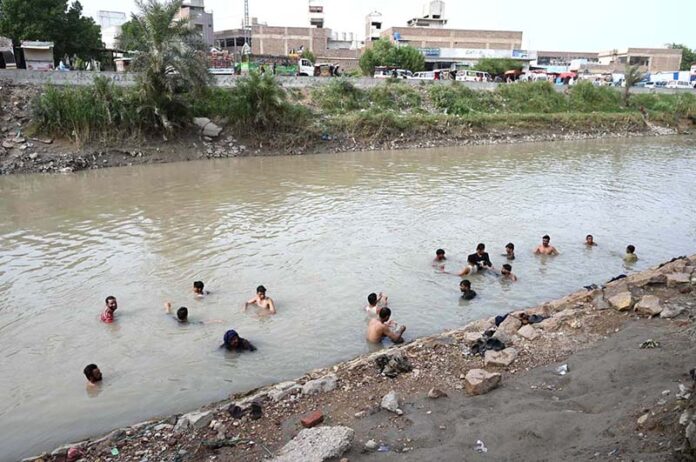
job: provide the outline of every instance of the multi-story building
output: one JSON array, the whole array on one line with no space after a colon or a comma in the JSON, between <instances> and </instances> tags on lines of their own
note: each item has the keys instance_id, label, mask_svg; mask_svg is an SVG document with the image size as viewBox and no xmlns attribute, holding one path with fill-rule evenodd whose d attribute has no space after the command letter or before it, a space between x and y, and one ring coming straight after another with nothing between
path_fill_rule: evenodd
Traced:
<instances>
[{"instance_id":1,"label":"multi-story building","mask_svg":"<svg viewBox=\"0 0 696 462\"><path fill-rule=\"evenodd\" d=\"M653 73L659 72L679 70L682 58L682 49L656 48L628 48L628 49L600 52L598 55L599 64L610 67L614 70L622 73L627 65L631 66L638 65L641 71Z\"/></svg>"},{"instance_id":2,"label":"multi-story building","mask_svg":"<svg viewBox=\"0 0 696 462\"><path fill-rule=\"evenodd\" d=\"M204 43L209 46L213 45L215 41L215 34L213 28L213 14L205 11L204 0L183 0L181 8L177 17L188 19L191 23L200 33Z\"/></svg>"},{"instance_id":3,"label":"multi-story building","mask_svg":"<svg viewBox=\"0 0 696 462\"><path fill-rule=\"evenodd\" d=\"M117 48L117 39L121 32L121 26L128 21L127 16L125 12L99 10L97 13L97 22L101 28L102 40L106 49L112 50Z\"/></svg>"}]
</instances>

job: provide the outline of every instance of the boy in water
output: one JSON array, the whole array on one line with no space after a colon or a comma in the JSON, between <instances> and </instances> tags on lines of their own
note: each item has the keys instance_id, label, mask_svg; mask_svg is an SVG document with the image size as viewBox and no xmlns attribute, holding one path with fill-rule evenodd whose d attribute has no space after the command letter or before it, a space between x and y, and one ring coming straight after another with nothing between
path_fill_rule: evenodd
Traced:
<instances>
[{"instance_id":1,"label":"boy in water","mask_svg":"<svg viewBox=\"0 0 696 462\"><path fill-rule=\"evenodd\" d=\"M222 323L222 320L198 321L189 321L188 316L188 307L181 307L176 311L175 319L180 323L197 324L201 324ZM165 312L168 314L172 314L172 306L170 302L165 302Z\"/></svg>"},{"instance_id":2,"label":"boy in water","mask_svg":"<svg viewBox=\"0 0 696 462\"><path fill-rule=\"evenodd\" d=\"M194 296L199 297L204 297L204 296L209 294L209 292L204 290L204 283L201 281L195 281L193 284L193 290Z\"/></svg>"},{"instance_id":3,"label":"boy in water","mask_svg":"<svg viewBox=\"0 0 696 462\"><path fill-rule=\"evenodd\" d=\"M514 248L515 248L514 244L510 242L505 247L505 254L501 255L504 256L509 260L514 260L515 258Z\"/></svg>"},{"instance_id":4,"label":"boy in water","mask_svg":"<svg viewBox=\"0 0 696 462\"><path fill-rule=\"evenodd\" d=\"M476 254L472 254L467 257L467 265L463 268L461 272L458 273L458 277L470 275L476 273L481 269L481 265L477 263Z\"/></svg>"},{"instance_id":5,"label":"boy in water","mask_svg":"<svg viewBox=\"0 0 696 462\"><path fill-rule=\"evenodd\" d=\"M388 302L388 297L380 291L379 295L374 293L370 293L367 298L368 304L364 308L367 313L371 315L378 316L379 310L383 307L387 306Z\"/></svg>"},{"instance_id":6,"label":"boy in water","mask_svg":"<svg viewBox=\"0 0 696 462\"><path fill-rule=\"evenodd\" d=\"M251 352L256 351L256 347L253 346L248 340L241 338L235 330L231 329L224 334L223 341L221 348L225 348L229 351L241 352L245 351L249 351Z\"/></svg>"},{"instance_id":7,"label":"boy in water","mask_svg":"<svg viewBox=\"0 0 696 462\"><path fill-rule=\"evenodd\" d=\"M102 375L100 370L96 364L89 364L84 368L83 372L86 377L88 381L88 385L92 386L96 386L102 379Z\"/></svg>"},{"instance_id":8,"label":"boy in water","mask_svg":"<svg viewBox=\"0 0 696 462\"><path fill-rule=\"evenodd\" d=\"M114 319L114 314L118 307L116 298L113 296L108 296L105 300L105 309L102 313L100 317L101 321L105 323L113 323Z\"/></svg>"},{"instance_id":9,"label":"boy in water","mask_svg":"<svg viewBox=\"0 0 696 462\"><path fill-rule=\"evenodd\" d=\"M263 285L259 285L256 290L257 293L255 297L246 302L244 308L244 312L248 307L250 305L255 305L266 310L271 314L276 314L276 311L273 300L269 297L266 297L266 289Z\"/></svg>"},{"instance_id":10,"label":"boy in water","mask_svg":"<svg viewBox=\"0 0 696 462\"><path fill-rule=\"evenodd\" d=\"M593 235L589 234L586 236L585 245L589 247L597 246L598 245L594 242Z\"/></svg>"},{"instance_id":11,"label":"boy in water","mask_svg":"<svg viewBox=\"0 0 696 462\"><path fill-rule=\"evenodd\" d=\"M372 343L380 343L384 337L388 337L390 339L396 344L403 343L403 339L402 336L407 327L401 326L394 332L391 328L389 321L391 314L391 309L384 307L379 310L379 318L374 318L369 321L367 333L367 340Z\"/></svg>"},{"instance_id":12,"label":"boy in water","mask_svg":"<svg viewBox=\"0 0 696 462\"><path fill-rule=\"evenodd\" d=\"M474 260L479 267L479 269L490 268L493 266L490 260L489 255L485 250L485 244L479 243L476 249L476 253L470 255L469 257L473 257Z\"/></svg>"},{"instance_id":13,"label":"boy in water","mask_svg":"<svg viewBox=\"0 0 696 462\"><path fill-rule=\"evenodd\" d=\"M629 263L633 263L637 261L638 259L637 255L635 253L635 246L631 245L628 245L626 249L626 253L624 257L623 258L624 262Z\"/></svg>"},{"instance_id":14,"label":"boy in water","mask_svg":"<svg viewBox=\"0 0 696 462\"><path fill-rule=\"evenodd\" d=\"M542 244L538 246L535 250L534 254L551 255L559 255L559 253L555 247L550 244L550 236L545 234L542 238Z\"/></svg>"},{"instance_id":15,"label":"boy in water","mask_svg":"<svg viewBox=\"0 0 696 462\"><path fill-rule=\"evenodd\" d=\"M471 288L471 284L469 280L465 279L463 279L460 283L461 298L465 300L470 300L476 297L477 293L473 290Z\"/></svg>"},{"instance_id":16,"label":"boy in water","mask_svg":"<svg viewBox=\"0 0 696 462\"><path fill-rule=\"evenodd\" d=\"M502 267L501 271L501 275L504 279L509 280L515 282L517 281L517 277L516 275L512 273L512 268L510 264L503 264Z\"/></svg>"},{"instance_id":17,"label":"boy in water","mask_svg":"<svg viewBox=\"0 0 696 462\"><path fill-rule=\"evenodd\" d=\"M444 249L437 249L436 251L436 255L432 263L432 266L437 268L442 271L444 271L446 258Z\"/></svg>"}]
</instances>

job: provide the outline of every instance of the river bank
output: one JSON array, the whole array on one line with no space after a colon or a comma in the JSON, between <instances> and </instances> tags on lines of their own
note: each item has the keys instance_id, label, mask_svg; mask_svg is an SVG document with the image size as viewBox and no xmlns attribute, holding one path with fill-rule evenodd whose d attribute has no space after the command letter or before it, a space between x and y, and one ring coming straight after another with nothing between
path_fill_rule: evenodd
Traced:
<instances>
[{"instance_id":1,"label":"river bank","mask_svg":"<svg viewBox=\"0 0 696 462\"><path fill-rule=\"evenodd\" d=\"M295 93L299 105L315 110L316 123L299 132L270 132L266 135L253 132L236 130L228 124L225 117L216 117L211 125L182 129L173 137L133 134L114 137L107 141L78 143L69 140L37 133L32 120L32 100L43 90L39 87L24 85L9 85L5 82L0 102L0 174L55 173L69 173L89 169L209 159L254 156L291 155L489 144L501 144L667 135L690 132L691 126L686 120L676 124L662 117L649 123L639 112L619 113L481 114L463 117L444 114L431 107L425 89L409 89L427 111L422 113L410 108L398 113L347 112L339 115L324 114L308 91Z\"/></svg>"},{"instance_id":2,"label":"river bank","mask_svg":"<svg viewBox=\"0 0 696 462\"><path fill-rule=\"evenodd\" d=\"M530 460L626 460L640 456L641 460L692 460L696 446L695 384L689 374L696 351L696 272L696 255L672 261L595 288L582 289L563 298L517 312L546 317L541 323L525 325L511 315L496 328L494 337L505 344L505 349L480 356L471 351L487 330L495 328L494 317L469 323L464 327L310 372L299 379L243 393L187 414L156 419L114 431L103 437L70 444L32 460L171 460L261 460L274 454L280 460L324 460L315 454L318 449L353 460L368 460L377 457L393 460L449 459L466 455L468 461L486 457L503 460L524 454ZM332 433L321 444L303 445L300 453L282 447L300 432L300 438L312 436L300 431L302 418L308 426L323 420L323 425L312 431ZM471 370L485 370L490 374L481 381L474 379Z\"/></svg>"}]
</instances>

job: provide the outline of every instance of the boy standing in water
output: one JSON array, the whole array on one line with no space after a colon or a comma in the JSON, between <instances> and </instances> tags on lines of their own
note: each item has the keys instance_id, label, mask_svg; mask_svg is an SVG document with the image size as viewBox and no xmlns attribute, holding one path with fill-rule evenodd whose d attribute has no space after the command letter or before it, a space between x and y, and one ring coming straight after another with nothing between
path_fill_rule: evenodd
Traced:
<instances>
[{"instance_id":1,"label":"boy standing in water","mask_svg":"<svg viewBox=\"0 0 696 462\"><path fill-rule=\"evenodd\" d=\"M116 298L113 296L108 296L105 300L105 309L102 313L100 317L101 321L105 323L113 323L114 317L115 312L118 307Z\"/></svg>"},{"instance_id":2,"label":"boy standing in water","mask_svg":"<svg viewBox=\"0 0 696 462\"><path fill-rule=\"evenodd\" d=\"M469 280L463 279L460 283L461 298L465 300L471 300L477 296L477 293L471 289L471 284Z\"/></svg>"},{"instance_id":3,"label":"boy standing in water","mask_svg":"<svg viewBox=\"0 0 696 462\"><path fill-rule=\"evenodd\" d=\"M83 372L86 377L88 381L88 385L93 386L97 385L102 379L102 375L100 370L96 364L89 364L84 368Z\"/></svg>"},{"instance_id":4,"label":"boy standing in water","mask_svg":"<svg viewBox=\"0 0 696 462\"><path fill-rule=\"evenodd\" d=\"M379 295L374 293L370 293L367 298L368 304L364 308L367 313L371 315L378 316L379 310L383 307L387 306L388 302L388 297L380 291Z\"/></svg>"},{"instance_id":5,"label":"boy standing in water","mask_svg":"<svg viewBox=\"0 0 696 462\"><path fill-rule=\"evenodd\" d=\"M626 253L624 257L623 258L624 262L629 263L633 263L637 261L638 259L637 255L635 253L635 246L631 245L628 245L626 249Z\"/></svg>"},{"instance_id":6,"label":"boy standing in water","mask_svg":"<svg viewBox=\"0 0 696 462\"><path fill-rule=\"evenodd\" d=\"M371 319L368 325L367 336L367 340L371 343L380 343L384 337L388 337L390 339L396 344L403 343L402 335L406 328L405 326L401 326L395 331L397 332L392 331L389 322L391 311L388 307L383 307L379 312L379 318Z\"/></svg>"},{"instance_id":7,"label":"boy standing in water","mask_svg":"<svg viewBox=\"0 0 696 462\"><path fill-rule=\"evenodd\" d=\"M542 238L542 244L536 248L534 253L538 254L547 255L559 255L559 253L555 247L550 244L550 236L545 234Z\"/></svg>"},{"instance_id":8,"label":"boy standing in water","mask_svg":"<svg viewBox=\"0 0 696 462\"><path fill-rule=\"evenodd\" d=\"M209 292L204 290L204 283L201 281L195 281L193 284L193 290L194 296L198 297L202 297L209 294Z\"/></svg>"},{"instance_id":9,"label":"boy standing in water","mask_svg":"<svg viewBox=\"0 0 696 462\"><path fill-rule=\"evenodd\" d=\"M244 312L248 307L250 305L255 305L266 310L271 314L276 314L276 311L273 300L269 297L266 297L266 288L262 285L258 286L256 291L257 293L255 297L246 302L244 308Z\"/></svg>"},{"instance_id":10,"label":"boy standing in water","mask_svg":"<svg viewBox=\"0 0 696 462\"><path fill-rule=\"evenodd\" d=\"M444 249L437 249L436 251L436 255L432 263L432 266L437 268L442 271L444 271L446 258Z\"/></svg>"},{"instance_id":11,"label":"boy standing in water","mask_svg":"<svg viewBox=\"0 0 696 462\"><path fill-rule=\"evenodd\" d=\"M515 258L514 248L515 248L514 244L510 242L505 247L505 254L501 255L504 256L509 260L514 260Z\"/></svg>"}]
</instances>

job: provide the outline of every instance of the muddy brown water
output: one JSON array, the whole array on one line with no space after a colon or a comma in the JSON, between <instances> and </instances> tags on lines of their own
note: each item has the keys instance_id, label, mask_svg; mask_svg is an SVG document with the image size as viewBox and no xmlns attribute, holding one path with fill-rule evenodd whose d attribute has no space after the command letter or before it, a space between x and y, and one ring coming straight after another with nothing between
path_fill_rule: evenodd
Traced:
<instances>
[{"instance_id":1,"label":"muddy brown water","mask_svg":"<svg viewBox=\"0 0 696 462\"><path fill-rule=\"evenodd\" d=\"M0 460L12 460L154 416L186 411L234 392L296 377L308 370L347 359L369 350L364 340L365 318L362 308L369 291L386 291L396 320L408 326L407 339L461 326L469 320L531 306L628 271L637 271L677 255L693 253L696 235L696 142L684 137L530 144L292 157L262 157L110 169L63 176L13 176L0 179ZM517 245L517 259L511 264L520 281L512 285L485 273L469 277L479 297L469 303L458 300L458 277L436 272L430 265L435 249L442 246L449 255L447 270L458 270L479 241L486 243L494 265L506 263L500 255L509 240ZM258 346L258 352L236 356L219 350L223 332L232 326ZM269 318L240 308L261 283L277 303L278 315ZM164 300L189 307L191 320L224 320L222 324L180 326L162 312ZM87 391L81 369L92 361L101 367L105 382L94 392ZM547 232L562 254L555 258L534 257L532 250ZM112 325L100 324L99 317L106 295L118 297L117 321ZM636 245L640 261L627 269L620 258L628 243ZM189 287L200 278L213 293L203 300L194 300ZM589 249L582 244L587 233L593 233L599 246Z\"/></svg>"}]
</instances>

